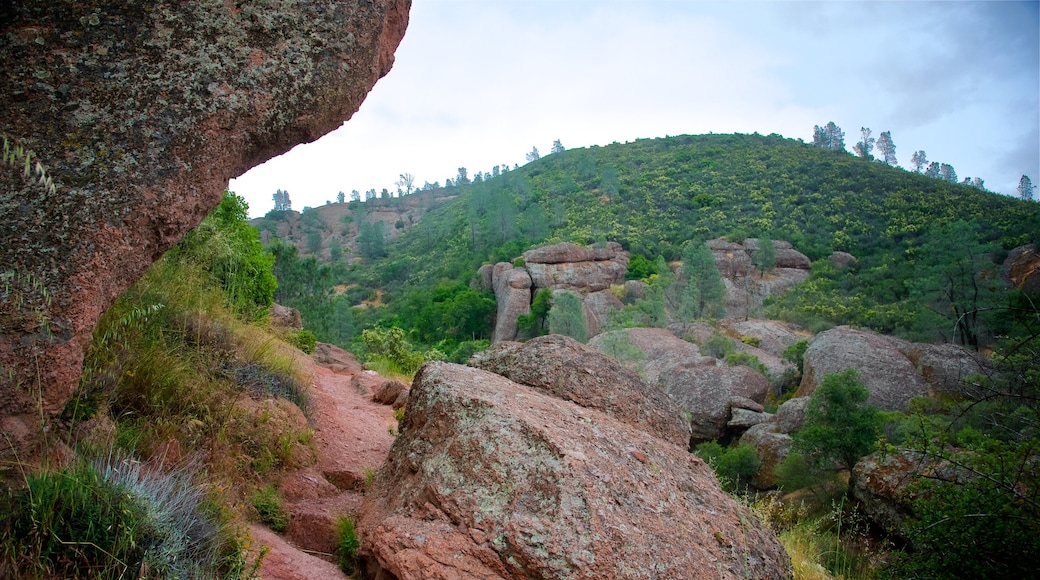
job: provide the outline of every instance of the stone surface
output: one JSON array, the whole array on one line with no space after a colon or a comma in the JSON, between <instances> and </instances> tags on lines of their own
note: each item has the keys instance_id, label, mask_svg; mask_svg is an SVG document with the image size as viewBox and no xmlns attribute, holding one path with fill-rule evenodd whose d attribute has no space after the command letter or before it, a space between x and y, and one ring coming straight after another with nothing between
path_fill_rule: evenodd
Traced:
<instances>
[{"instance_id":1,"label":"stone surface","mask_svg":"<svg viewBox=\"0 0 1040 580\"><path fill-rule=\"evenodd\" d=\"M758 239L748 238L742 243L731 242L723 239L707 240L706 245L712 250L716 265L727 289L726 316L745 318L754 313L762 304L765 297L782 293L808 277L811 263L808 257L794 249L790 242L782 240L773 240L775 251L775 268L764 275L756 270L753 264L753 256L759 245Z\"/></svg>"},{"instance_id":2,"label":"stone surface","mask_svg":"<svg viewBox=\"0 0 1040 580\"><path fill-rule=\"evenodd\" d=\"M850 267L857 262L857 258L853 255L849 253L841 251L834 251L829 257L831 262L840 267Z\"/></svg>"},{"instance_id":3,"label":"stone surface","mask_svg":"<svg viewBox=\"0 0 1040 580\"><path fill-rule=\"evenodd\" d=\"M1008 280L1017 288L1029 293L1035 293L1040 292L1040 253L1034 243L1014 248L1008 255L1003 265L1002 274L1004 278Z\"/></svg>"},{"instance_id":4,"label":"stone surface","mask_svg":"<svg viewBox=\"0 0 1040 580\"><path fill-rule=\"evenodd\" d=\"M405 405L408 395L409 387L400 381L394 380L385 380L373 395L373 401L381 404L390 405L395 409L399 408Z\"/></svg>"},{"instance_id":5,"label":"stone surface","mask_svg":"<svg viewBox=\"0 0 1040 580\"><path fill-rule=\"evenodd\" d=\"M784 350L799 341L811 338L810 333L790 323L772 320L750 319L748 320L724 321L722 325L739 336L749 336L761 340L757 347L781 358Z\"/></svg>"},{"instance_id":6,"label":"stone surface","mask_svg":"<svg viewBox=\"0 0 1040 580\"><path fill-rule=\"evenodd\" d=\"M744 397L756 401L763 401L769 387L768 380L756 371L744 366L692 366L673 368L662 373L659 378L659 386L675 400L690 417L692 433L691 444L717 439L724 434L731 410L730 400L734 396Z\"/></svg>"},{"instance_id":7,"label":"stone surface","mask_svg":"<svg viewBox=\"0 0 1040 580\"><path fill-rule=\"evenodd\" d=\"M531 310L532 292L532 279L526 270L513 268L511 264L505 263L500 263L495 265L493 277L493 285L496 297L497 307L496 322L491 342L496 342L514 340L517 336L518 329L517 320L519 316L529 314Z\"/></svg>"},{"instance_id":8,"label":"stone surface","mask_svg":"<svg viewBox=\"0 0 1040 580\"><path fill-rule=\"evenodd\" d=\"M362 372L363 368L356 358L354 354L347 351L335 345L318 342L315 346L315 351L311 356L315 363L338 373L347 373L354 374Z\"/></svg>"},{"instance_id":9,"label":"stone surface","mask_svg":"<svg viewBox=\"0 0 1040 580\"><path fill-rule=\"evenodd\" d=\"M786 578L792 575L789 560L781 545L762 523L720 489L709 467L683 447L676 446L597 411L552 397L479 369L437 362L426 364L417 375L402 430L363 505L358 527L362 552L370 576L405 580L429 578L649 578L672 579L723 578Z\"/></svg>"},{"instance_id":10,"label":"stone surface","mask_svg":"<svg viewBox=\"0 0 1040 580\"><path fill-rule=\"evenodd\" d=\"M727 423L727 427L738 429L746 429L756 425L773 420L773 415L765 412L755 411L737 407L732 407L729 421Z\"/></svg>"},{"instance_id":11,"label":"stone surface","mask_svg":"<svg viewBox=\"0 0 1040 580\"><path fill-rule=\"evenodd\" d=\"M623 308L621 301L608 290L592 292L585 296L582 304L585 317L588 336L594 336L598 334L609 325L611 317L613 311Z\"/></svg>"},{"instance_id":12,"label":"stone surface","mask_svg":"<svg viewBox=\"0 0 1040 580\"><path fill-rule=\"evenodd\" d=\"M778 407L775 415L778 431L782 433L790 434L800 430L805 421L805 415L807 406L809 401L809 397L797 397L786 401Z\"/></svg>"},{"instance_id":13,"label":"stone surface","mask_svg":"<svg viewBox=\"0 0 1040 580\"><path fill-rule=\"evenodd\" d=\"M775 474L775 469L787 456L791 450L793 442L789 434L778 432L776 422L763 422L750 427L740 438L739 443L754 447L761 462L760 468L751 482L756 488L764 490L776 487L778 480Z\"/></svg>"},{"instance_id":14,"label":"stone surface","mask_svg":"<svg viewBox=\"0 0 1040 580\"><path fill-rule=\"evenodd\" d=\"M276 327L292 329L302 329L303 325L300 311L294 308L284 306L277 304L273 304L271 308L270 319L271 325Z\"/></svg>"},{"instance_id":15,"label":"stone surface","mask_svg":"<svg viewBox=\"0 0 1040 580\"><path fill-rule=\"evenodd\" d=\"M656 384L662 372L679 366L716 365L715 358L702 356L696 345L678 338L669 329L657 328L629 328L610 331L594 337L588 343L590 347L621 360L628 368L639 371L649 384ZM637 353L642 356L632 356Z\"/></svg>"},{"instance_id":16,"label":"stone surface","mask_svg":"<svg viewBox=\"0 0 1040 580\"><path fill-rule=\"evenodd\" d=\"M977 353L955 344L939 344L905 343L895 343L902 354L908 358L922 378L934 390L944 392L956 392L965 390L963 381L968 375L987 371L986 359Z\"/></svg>"},{"instance_id":17,"label":"stone surface","mask_svg":"<svg viewBox=\"0 0 1040 580\"><path fill-rule=\"evenodd\" d=\"M0 378L0 416L15 417L30 429L24 439L2 446L2 454L34 446L43 421L62 409L81 374L84 353L98 318L163 253L217 205L230 179L298 144L314 140L344 123L357 109L375 82L389 71L409 18L410 0L316 1L298 3L234 2L197 3L115 2L11 3L0 20L0 57L6 70L0 89L0 133L36 153L57 186L55 193L22 178L18 170L0 168L0 264L20 298L0 306L0 363L6 371ZM39 398L30 396L25 385L38 385Z\"/></svg>"},{"instance_id":18,"label":"stone surface","mask_svg":"<svg viewBox=\"0 0 1040 580\"><path fill-rule=\"evenodd\" d=\"M907 410L910 398L929 393L929 385L918 373L914 365L901 351L909 348L910 344L902 340L844 326L839 326L819 334L806 351L804 358L804 375L795 396L799 397L810 396L827 374L842 372L851 368L857 370L870 393L868 404L884 410Z\"/></svg>"},{"instance_id":19,"label":"stone surface","mask_svg":"<svg viewBox=\"0 0 1040 580\"><path fill-rule=\"evenodd\" d=\"M663 393L645 382L636 374L611 357L602 354L568 337L557 335L549 335L532 339L525 343L500 343L473 356L470 365L505 377L548 394L612 416L625 423L683 447L689 445L690 431L679 407Z\"/></svg>"}]
</instances>

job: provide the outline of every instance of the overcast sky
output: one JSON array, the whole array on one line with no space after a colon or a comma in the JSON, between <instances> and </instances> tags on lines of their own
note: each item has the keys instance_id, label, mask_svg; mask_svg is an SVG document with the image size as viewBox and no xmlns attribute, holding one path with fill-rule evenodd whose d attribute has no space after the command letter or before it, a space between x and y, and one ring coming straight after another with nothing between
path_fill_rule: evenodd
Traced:
<instances>
[{"instance_id":1,"label":"overcast sky","mask_svg":"<svg viewBox=\"0 0 1040 580\"><path fill-rule=\"evenodd\" d=\"M377 83L357 114L341 128L313 143L299 146L232 181L229 188L248 199L253 217L270 211L275 188L289 191L294 210L335 201L337 192L391 189L401 173L413 173L417 186L455 176L459 167L489 172L494 165L523 163L534 145L545 155L557 138L567 149L669 135L716 133L774 133L811 142L813 127L833 120L845 131L848 150L860 137L860 126L891 132L901 166L908 168L913 151L925 150L929 160L952 164L960 178L979 176L990 190L1013 195L1023 173L1040 183L1040 16L1039 2L774 2L454 0L414 0L408 29L391 72Z\"/></svg>"}]
</instances>

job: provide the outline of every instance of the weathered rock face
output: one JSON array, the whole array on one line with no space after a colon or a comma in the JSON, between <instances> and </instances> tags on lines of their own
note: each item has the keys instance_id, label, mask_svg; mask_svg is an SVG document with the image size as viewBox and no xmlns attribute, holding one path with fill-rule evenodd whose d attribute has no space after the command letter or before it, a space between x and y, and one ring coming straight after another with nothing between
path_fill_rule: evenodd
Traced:
<instances>
[{"instance_id":1,"label":"weathered rock face","mask_svg":"<svg viewBox=\"0 0 1040 580\"><path fill-rule=\"evenodd\" d=\"M297 309L276 304L273 304L270 313L270 322L272 326L280 327L290 329L302 329L303 327L301 312Z\"/></svg>"},{"instance_id":2,"label":"weathered rock face","mask_svg":"<svg viewBox=\"0 0 1040 580\"><path fill-rule=\"evenodd\" d=\"M752 258L760 246L759 239L749 238L742 243L729 242L723 239L709 240L706 244L713 253L717 267L727 288L726 317L746 317L760 307L765 297L782 293L793 286L808 278L811 262L808 257L794 249L790 242L782 240L773 240L775 252L775 269L763 276L755 269Z\"/></svg>"},{"instance_id":3,"label":"weathered rock face","mask_svg":"<svg viewBox=\"0 0 1040 580\"><path fill-rule=\"evenodd\" d=\"M603 353L623 361L632 370L638 369L650 384L657 384L661 373L680 366L715 366L716 360L712 357L701 356L697 346L675 336L671 331L661 328L629 328L609 331L593 338L589 342L589 346ZM631 348L643 356L632 357L630 352Z\"/></svg>"},{"instance_id":4,"label":"weathered rock face","mask_svg":"<svg viewBox=\"0 0 1040 580\"><path fill-rule=\"evenodd\" d=\"M959 389L959 379L981 369L981 361L975 354L955 345L935 345L912 343L903 340L845 326L840 326L819 334L806 351L804 359L804 375L796 396L800 397L809 396L827 374L839 372L852 368L858 370L870 393L869 404L885 410L906 410L911 398L927 394L931 391L947 391Z\"/></svg>"},{"instance_id":5,"label":"weathered rock face","mask_svg":"<svg viewBox=\"0 0 1040 580\"><path fill-rule=\"evenodd\" d=\"M759 348L777 357L781 357L785 349L801 340L811 338L809 333L789 323L771 320L748 319L750 320L726 321L725 326L740 336L747 336L759 339Z\"/></svg>"},{"instance_id":6,"label":"weathered rock face","mask_svg":"<svg viewBox=\"0 0 1040 580\"><path fill-rule=\"evenodd\" d=\"M323 366L337 373L348 373L353 374L360 373L364 370L361 364L357 360L354 354L334 345L320 342L316 344L312 358L316 364Z\"/></svg>"},{"instance_id":7,"label":"weathered rock face","mask_svg":"<svg viewBox=\"0 0 1040 580\"><path fill-rule=\"evenodd\" d=\"M751 482L756 488L764 490L774 488L779 482L775 472L777 466L785 459L792 449L793 441L789 434L779 432L777 422L764 422L753 426L742 435L739 442L754 447L761 462L760 468Z\"/></svg>"},{"instance_id":8,"label":"weathered rock face","mask_svg":"<svg viewBox=\"0 0 1040 580\"><path fill-rule=\"evenodd\" d=\"M299 143L308 142L339 126L356 111L376 80L388 72L408 21L410 0L316 1L303 3L195 3L161 2L19 3L7 8L0 26L0 60L4 61L5 79L0 88L0 133L35 152L55 182L55 193L25 180L16 170L0 167L0 262L17 295L0 308L0 362L6 371L0 379L0 415L32 434L41 432L35 399L27 387L33 385L45 416L61 410L80 377L84 352L97 319L146 268L217 205L229 179Z\"/></svg>"},{"instance_id":9,"label":"weathered rock face","mask_svg":"<svg viewBox=\"0 0 1040 580\"><path fill-rule=\"evenodd\" d=\"M708 466L687 451L597 411L551 397L482 370L439 362L425 365L415 379L401 431L373 489L367 492L358 525L362 555L374 577L409 579L434 578L787 578L791 574L789 561L780 544L758 520L721 491Z\"/></svg>"},{"instance_id":10,"label":"weathered rock face","mask_svg":"<svg viewBox=\"0 0 1040 580\"><path fill-rule=\"evenodd\" d=\"M623 422L683 447L689 444L690 430L679 407L665 394L645 382L637 375L612 358L602 354L568 337L557 335L549 335L532 339L526 343L506 342L497 344L473 357L470 364L561 399L608 414Z\"/></svg>"},{"instance_id":11,"label":"weathered rock face","mask_svg":"<svg viewBox=\"0 0 1040 580\"><path fill-rule=\"evenodd\" d=\"M1003 276L1017 288L1029 293L1040 292L1040 253L1035 245L1031 244L1014 248L1005 260L1002 271Z\"/></svg>"},{"instance_id":12,"label":"weathered rock face","mask_svg":"<svg viewBox=\"0 0 1040 580\"><path fill-rule=\"evenodd\" d=\"M755 370L745 366L690 366L673 368L662 373L659 378L660 387L675 400L683 410L689 413L692 431L692 444L722 437L730 417L735 397L760 402L764 400L769 388L768 380Z\"/></svg>"},{"instance_id":13,"label":"weathered rock face","mask_svg":"<svg viewBox=\"0 0 1040 580\"><path fill-rule=\"evenodd\" d=\"M607 325L611 311L622 307L621 302L609 292L610 285L624 284L629 256L616 242L609 242L601 247L587 247L569 243L562 243L529 250L523 254L525 266L517 268L506 262L482 266L475 281L480 288L495 291L498 311L492 342L517 340L517 316L530 313L530 305L536 292L542 289L574 292L581 298L590 337ZM512 272L509 284L499 282L507 271ZM522 275L526 281L526 287L519 284Z\"/></svg>"}]
</instances>

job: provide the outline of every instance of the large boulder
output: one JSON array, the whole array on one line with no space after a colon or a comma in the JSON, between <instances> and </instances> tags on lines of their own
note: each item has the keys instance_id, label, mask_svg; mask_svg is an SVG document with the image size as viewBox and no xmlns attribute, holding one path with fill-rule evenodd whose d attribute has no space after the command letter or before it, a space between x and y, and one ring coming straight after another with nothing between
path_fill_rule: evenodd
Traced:
<instances>
[{"instance_id":1,"label":"large boulder","mask_svg":"<svg viewBox=\"0 0 1040 580\"><path fill-rule=\"evenodd\" d=\"M646 383L635 373L621 365L617 360L593 350L569 337L558 335L550 335L535 338L525 343L508 342L495 344L490 348L474 355L469 365L506 377L511 380L564 400L611 415L623 422L684 447L689 444L690 430L679 407L662 392Z\"/></svg>"},{"instance_id":2,"label":"large boulder","mask_svg":"<svg viewBox=\"0 0 1040 580\"><path fill-rule=\"evenodd\" d=\"M737 396L759 402L764 400L769 388L768 380L758 372L746 366L688 366L674 368L662 373L659 378L659 386L677 402L690 418L692 433L691 443L696 443L720 438L725 432L727 424L731 417L732 399Z\"/></svg>"},{"instance_id":3,"label":"large boulder","mask_svg":"<svg viewBox=\"0 0 1040 580\"><path fill-rule=\"evenodd\" d=\"M1014 286L1028 293L1035 293L1040 292L1040 255L1035 244L1030 244L1014 248L1008 255L1003 264L1002 275Z\"/></svg>"},{"instance_id":4,"label":"large boulder","mask_svg":"<svg viewBox=\"0 0 1040 580\"><path fill-rule=\"evenodd\" d=\"M612 313L623 308L624 304L609 290L594 291L585 296L582 302L588 335L595 336L610 324Z\"/></svg>"},{"instance_id":5,"label":"large boulder","mask_svg":"<svg viewBox=\"0 0 1040 580\"><path fill-rule=\"evenodd\" d=\"M609 331L594 337L589 341L588 346L620 360L632 370L637 370L650 384L656 384L662 372L681 366L716 365L716 360L712 357L702 356L696 345L678 338L669 329L657 328L628 328Z\"/></svg>"},{"instance_id":6,"label":"large boulder","mask_svg":"<svg viewBox=\"0 0 1040 580\"><path fill-rule=\"evenodd\" d=\"M307 2L157 2L130 0L122 2L6 2L0 22L0 59L4 64L4 80L0 87L0 132L14 144L32 150L54 181L53 191L6 164L0 167L0 254L5 286L14 296L0 304L0 412L8 437L0 452L4 458L32 446L72 394L82 373L84 354L99 316L166 251L218 204L230 179L300 143L312 141L350 119L377 80L391 69L394 52L406 29L411 0L315 0Z\"/></svg>"},{"instance_id":7,"label":"large boulder","mask_svg":"<svg viewBox=\"0 0 1040 580\"><path fill-rule=\"evenodd\" d=\"M777 466L785 459L792 449L793 441L790 435L780 432L776 422L763 422L750 427L740 438L739 443L752 446L756 451L761 463L759 469L752 480L752 485L761 490L775 488L779 482L775 472Z\"/></svg>"},{"instance_id":8,"label":"large boulder","mask_svg":"<svg viewBox=\"0 0 1040 580\"><path fill-rule=\"evenodd\" d=\"M907 410L911 398L929 393L929 385L918 373L914 364L901 352L910 346L906 341L844 326L839 326L819 334L805 352L803 379L795 396L799 397L810 396L826 375L852 369L857 370L870 393L868 404L884 410Z\"/></svg>"},{"instance_id":9,"label":"large boulder","mask_svg":"<svg viewBox=\"0 0 1040 580\"><path fill-rule=\"evenodd\" d=\"M965 391L964 379L969 375L987 371L986 359L977 353L958 345L946 344L905 343L897 342L896 345L912 364L921 377L933 390L943 392Z\"/></svg>"},{"instance_id":10,"label":"large boulder","mask_svg":"<svg viewBox=\"0 0 1040 580\"><path fill-rule=\"evenodd\" d=\"M608 415L537 391L481 369L436 362L425 365L416 377L400 434L374 484L366 495L358 522L362 556L370 576L406 580L432 578L589 578L790 578L790 562L780 543L758 519L721 490L711 470L695 455Z\"/></svg>"},{"instance_id":11,"label":"large boulder","mask_svg":"<svg viewBox=\"0 0 1040 580\"><path fill-rule=\"evenodd\" d=\"M914 495L912 487L921 478L951 481L972 477L970 473L942 460L909 450L895 450L887 452L876 452L861 458L852 471L850 487L853 497L859 502L867 516L890 533L898 534L903 531L903 525L914 512Z\"/></svg>"},{"instance_id":12,"label":"large boulder","mask_svg":"<svg viewBox=\"0 0 1040 580\"><path fill-rule=\"evenodd\" d=\"M785 349L800 341L809 339L811 335L804 330L790 323L772 320L751 319L747 320L726 321L722 324L741 337L748 336L759 340L758 348L781 358Z\"/></svg>"}]
</instances>

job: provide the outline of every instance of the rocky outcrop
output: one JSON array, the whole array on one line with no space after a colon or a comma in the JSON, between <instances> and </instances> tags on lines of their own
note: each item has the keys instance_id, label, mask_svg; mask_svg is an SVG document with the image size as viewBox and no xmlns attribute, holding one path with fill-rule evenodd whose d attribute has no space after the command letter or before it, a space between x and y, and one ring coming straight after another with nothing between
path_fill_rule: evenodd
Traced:
<instances>
[{"instance_id":1,"label":"rocky outcrop","mask_svg":"<svg viewBox=\"0 0 1040 580\"><path fill-rule=\"evenodd\" d=\"M752 446L755 450L761 463L759 468L751 482L753 486L761 490L771 489L778 485L779 480L775 472L777 466L785 459L792 449L793 441L790 435L779 431L778 423L774 422L763 422L751 427L741 436L739 443Z\"/></svg>"},{"instance_id":2,"label":"rocky outcrop","mask_svg":"<svg viewBox=\"0 0 1040 580\"><path fill-rule=\"evenodd\" d=\"M777 357L782 357L785 349L802 340L806 340L811 337L810 333L790 323L773 320L750 319L748 320L724 321L722 325L740 337L750 337L759 341L757 347Z\"/></svg>"},{"instance_id":3,"label":"rocky outcrop","mask_svg":"<svg viewBox=\"0 0 1040 580\"><path fill-rule=\"evenodd\" d=\"M683 447L689 444L690 430L679 407L662 392L648 384L613 358L602 354L568 337L557 335L549 335L532 339L526 343L506 342L497 344L473 356L469 365L498 374L516 382L561 399L608 414L625 423Z\"/></svg>"},{"instance_id":4,"label":"rocky outcrop","mask_svg":"<svg viewBox=\"0 0 1040 580\"><path fill-rule=\"evenodd\" d=\"M381 384L372 397L375 402L386 405L391 405L393 409L398 409L406 406L409 393L409 387L400 381L394 380L386 380Z\"/></svg>"},{"instance_id":5,"label":"rocky outcrop","mask_svg":"<svg viewBox=\"0 0 1040 580\"><path fill-rule=\"evenodd\" d=\"M301 3L160 3L135 1L95 3L17 3L5 8L0 24L0 56L6 71L0 90L0 134L34 152L54 180L54 192L22 177L17 168L0 167L0 257L5 283L16 294L0 306L0 415L14 448L28 448L41 432L40 418L59 412L76 386L95 323L119 295L219 202L229 179L266 160L338 127L356 111L375 82L389 71L409 18L410 0L316 1ZM3 456L13 450L5 439Z\"/></svg>"},{"instance_id":6,"label":"rocky outcrop","mask_svg":"<svg viewBox=\"0 0 1040 580\"><path fill-rule=\"evenodd\" d=\"M299 310L291 307L288 307L277 304L273 304L270 311L270 324L275 327L290 329L303 329L302 317Z\"/></svg>"},{"instance_id":7,"label":"rocky outcrop","mask_svg":"<svg viewBox=\"0 0 1040 580\"><path fill-rule=\"evenodd\" d=\"M1035 244L1030 244L1014 248L1008 255L1004 262L1002 272L1003 277L1016 287L1028 293L1035 293L1040 292L1040 255Z\"/></svg>"},{"instance_id":8,"label":"rocky outcrop","mask_svg":"<svg viewBox=\"0 0 1040 580\"><path fill-rule=\"evenodd\" d=\"M809 396L827 374L836 373L852 368L858 371L870 393L869 404L884 410L907 410L911 398L934 392L960 390L960 379L982 369L982 361L977 355L955 345L935 345L911 343L903 340L845 326L840 326L819 334L806 351L804 359L804 375L796 395L800 397Z\"/></svg>"},{"instance_id":9,"label":"rocky outcrop","mask_svg":"<svg viewBox=\"0 0 1040 580\"><path fill-rule=\"evenodd\" d=\"M666 328L628 328L609 331L594 337L588 343L590 347L622 361L628 368L638 371L651 384L657 384L662 373L668 370L682 366L716 365L716 360L712 357L701 356L698 346L679 338Z\"/></svg>"},{"instance_id":10,"label":"rocky outcrop","mask_svg":"<svg viewBox=\"0 0 1040 580\"><path fill-rule=\"evenodd\" d=\"M362 365L358 362L354 354L332 344L318 342L315 346L315 351L311 356L315 363L338 373L348 373L352 374L361 373L363 369Z\"/></svg>"},{"instance_id":11,"label":"rocky outcrop","mask_svg":"<svg viewBox=\"0 0 1040 580\"><path fill-rule=\"evenodd\" d=\"M690 418L692 433L692 444L720 438L724 433L734 405L744 408L748 406L739 404L740 398L749 399L757 404L763 401L769 389L769 384L766 378L756 371L746 366L689 366L674 368L662 373L659 379L659 386L675 400ZM753 410L762 411L759 406Z\"/></svg>"},{"instance_id":12,"label":"rocky outcrop","mask_svg":"<svg viewBox=\"0 0 1040 580\"><path fill-rule=\"evenodd\" d=\"M727 290L726 317L746 317L760 307L765 297L781 293L808 278L811 262L808 257L794 249L790 242L782 240L773 240L776 268L763 275L754 268L753 257L760 247L759 239L749 238L740 243L732 242L720 238L707 241L706 245L712 250L716 264Z\"/></svg>"},{"instance_id":13,"label":"rocky outcrop","mask_svg":"<svg viewBox=\"0 0 1040 580\"><path fill-rule=\"evenodd\" d=\"M416 377L401 432L364 503L358 524L362 555L370 575L382 578L575 578L788 578L791 574L789 559L780 544L757 518L722 491L707 465L684 449L604 414L536 391L481 369L436 362L425 365Z\"/></svg>"},{"instance_id":14,"label":"rocky outcrop","mask_svg":"<svg viewBox=\"0 0 1040 580\"><path fill-rule=\"evenodd\" d=\"M856 257L849 253L841 251L833 251L829 257L830 261L837 266L843 268L847 268L853 266L858 261Z\"/></svg>"},{"instance_id":15,"label":"rocky outcrop","mask_svg":"<svg viewBox=\"0 0 1040 580\"><path fill-rule=\"evenodd\" d=\"M581 298L589 337L594 335L607 325L611 312L622 307L622 303L608 289L613 285L624 284L629 256L616 242L608 242L602 246L588 247L570 243L563 243L532 249L523 254L524 266L514 268L512 264L503 262L493 265L484 265L479 269L475 282L481 289L494 291L499 306L492 342L517 340L517 317L529 313L534 294L543 289L574 292ZM501 283L503 272L512 272L509 283Z\"/></svg>"}]
</instances>

